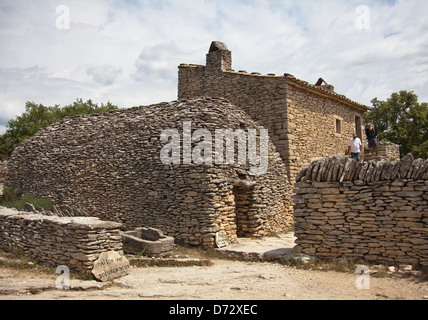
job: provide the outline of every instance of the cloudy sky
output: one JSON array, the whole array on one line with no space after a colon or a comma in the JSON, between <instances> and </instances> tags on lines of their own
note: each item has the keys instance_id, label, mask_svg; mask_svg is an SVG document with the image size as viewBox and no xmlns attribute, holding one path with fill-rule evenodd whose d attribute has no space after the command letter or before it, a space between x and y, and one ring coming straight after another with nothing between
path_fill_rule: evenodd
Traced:
<instances>
[{"instance_id":1,"label":"cloudy sky","mask_svg":"<svg viewBox=\"0 0 428 320\"><path fill-rule=\"evenodd\" d=\"M177 66L181 63L205 64L205 56L213 39L224 42L232 52L232 68L252 72L284 74L289 73L300 79L313 83L320 77L335 86L335 91L368 106L373 98L385 99L398 90L413 90L421 101L428 102L428 1L424 0L299 0L85 0L0 0L0 134L4 132L7 121L24 112L26 100L47 105L67 105L80 98L98 103L110 101L120 107L130 107L177 99Z\"/></svg>"}]
</instances>

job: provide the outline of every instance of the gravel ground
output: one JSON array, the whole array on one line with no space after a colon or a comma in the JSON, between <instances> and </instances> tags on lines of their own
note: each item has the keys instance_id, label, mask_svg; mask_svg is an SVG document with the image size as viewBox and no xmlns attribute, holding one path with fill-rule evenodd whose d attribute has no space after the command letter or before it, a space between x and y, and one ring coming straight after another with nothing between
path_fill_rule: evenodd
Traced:
<instances>
[{"instance_id":1,"label":"gravel ground","mask_svg":"<svg viewBox=\"0 0 428 320\"><path fill-rule=\"evenodd\" d=\"M142 268L132 267L130 273L126 276L108 283L89 281L71 280L71 290L58 290L55 284L58 274L32 270L0 267L0 299L14 300L19 299L29 300L33 299L62 300L72 299L81 300L98 300L102 299L127 300L141 299L148 300L310 300L383 300L387 299L416 300L428 299L428 283L412 276L402 278L387 276L370 276L367 289L357 289L357 283L362 284L360 276L354 273L317 270L305 270L270 262L252 262L225 260L212 260L212 266L173 267L146 267Z\"/></svg>"}]
</instances>

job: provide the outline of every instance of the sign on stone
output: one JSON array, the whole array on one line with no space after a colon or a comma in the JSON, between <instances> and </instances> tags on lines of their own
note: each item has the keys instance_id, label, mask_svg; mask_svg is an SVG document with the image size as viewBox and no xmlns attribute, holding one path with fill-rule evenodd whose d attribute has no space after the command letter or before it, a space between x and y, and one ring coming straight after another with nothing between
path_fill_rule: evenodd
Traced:
<instances>
[{"instance_id":1,"label":"sign on stone","mask_svg":"<svg viewBox=\"0 0 428 320\"><path fill-rule=\"evenodd\" d=\"M217 248L221 248L226 247L230 245L230 242L228 238L224 233L218 232L216 234L215 240L217 247Z\"/></svg>"},{"instance_id":2,"label":"sign on stone","mask_svg":"<svg viewBox=\"0 0 428 320\"><path fill-rule=\"evenodd\" d=\"M121 256L117 251L111 251L107 252L100 253L99 259L94 262L94 266L92 272L95 278L103 282L119 278L128 274L130 266L128 261L125 256Z\"/></svg>"}]
</instances>

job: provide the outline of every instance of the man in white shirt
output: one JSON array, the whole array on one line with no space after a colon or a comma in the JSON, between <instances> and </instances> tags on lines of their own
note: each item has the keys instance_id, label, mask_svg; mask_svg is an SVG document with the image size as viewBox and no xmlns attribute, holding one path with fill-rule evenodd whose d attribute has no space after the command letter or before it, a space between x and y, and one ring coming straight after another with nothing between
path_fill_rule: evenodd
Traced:
<instances>
[{"instance_id":1,"label":"man in white shirt","mask_svg":"<svg viewBox=\"0 0 428 320\"><path fill-rule=\"evenodd\" d=\"M350 151L351 153L351 157L359 162L360 162L360 158L362 143L355 133L354 132L353 137L350 141L350 143L348 149L348 155Z\"/></svg>"}]
</instances>

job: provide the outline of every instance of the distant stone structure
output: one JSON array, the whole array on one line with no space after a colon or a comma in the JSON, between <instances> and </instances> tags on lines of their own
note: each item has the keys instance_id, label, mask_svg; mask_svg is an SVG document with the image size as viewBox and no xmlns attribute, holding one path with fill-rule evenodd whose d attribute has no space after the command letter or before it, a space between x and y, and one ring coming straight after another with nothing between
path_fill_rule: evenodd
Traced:
<instances>
[{"instance_id":1,"label":"distant stone structure","mask_svg":"<svg viewBox=\"0 0 428 320\"><path fill-rule=\"evenodd\" d=\"M294 207L294 216L297 251L324 259L339 259L361 261L391 265L408 264L428 270L428 159L415 159L409 155L398 161L367 162L360 163L345 157L331 157L312 162L299 173L295 186Z\"/></svg>"},{"instance_id":2,"label":"distant stone structure","mask_svg":"<svg viewBox=\"0 0 428 320\"><path fill-rule=\"evenodd\" d=\"M334 87L326 83L321 77L314 86L289 74L278 76L271 74L263 75L257 72L236 71L232 70L232 59L231 52L224 43L213 41L206 57L206 65L182 64L179 67L178 96L180 100L202 96L222 97L244 110L256 122L269 130L270 137L286 165L288 175L292 182L301 169L315 159L345 153L354 132L364 141L364 112L368 110L367 106L350 100L344 96L334 92Z\"/></svg>"},{"instance_id":3,"label":"distant stone structure","mask_svg":"<svg viewBox=\"0 0 428 320\"><path fill-rule=\"evenodd\" d=\"M384 141L382 141L378 143L377 148L377 152L375 153L370 153L368 148L367 145L364 149L364 153L362 157L363 160L367 162L370 161L381 161L385 160L394 161L399 161L400 159L400 146L396 144L390 142Z\"/></svg>"},{"instance_id":4,"label":"distant stone structure","mask_svg":"<svg viewBox=\"0 0 428 320\"><path fill-rule=\"evenodd\" d=\"M216 145L215 133L217 129L240 130L244 133L254 130L258 141L263 128L255 123L244 111L223 99L199 98L114 111L92 115L69 117L41 130L16 148L9 161L6 185L34 195L52 200L55 206L70 206L74 212L82 212L89 216L96 215L101 219L119 222L127 229L148 227L160 229L166 235L174 237L178 243L197 246L214 247L216 234L221 233L232 242L238 237L258 237L289 230L292 226L291 185L288 180L285 166L271 141L266 146L268 154L266 174L251 175L252 164L248 161L240 163L238 157L238 142L232 148L236 161L230 164L185 163L186 157L199 158L195 151L201 138L195 140L194 133L207 131L212 134L212 146ZM161 136L166 129L178 136L179 152L171 151L179 163L164 164L161 160L161 155L168 141L162 141ZM188 129L193 138L184 138L184 131ZM189 150L183 150L188 142ZM223 150L228 151L225 142Z\"/></svg>"}]
</instances>

